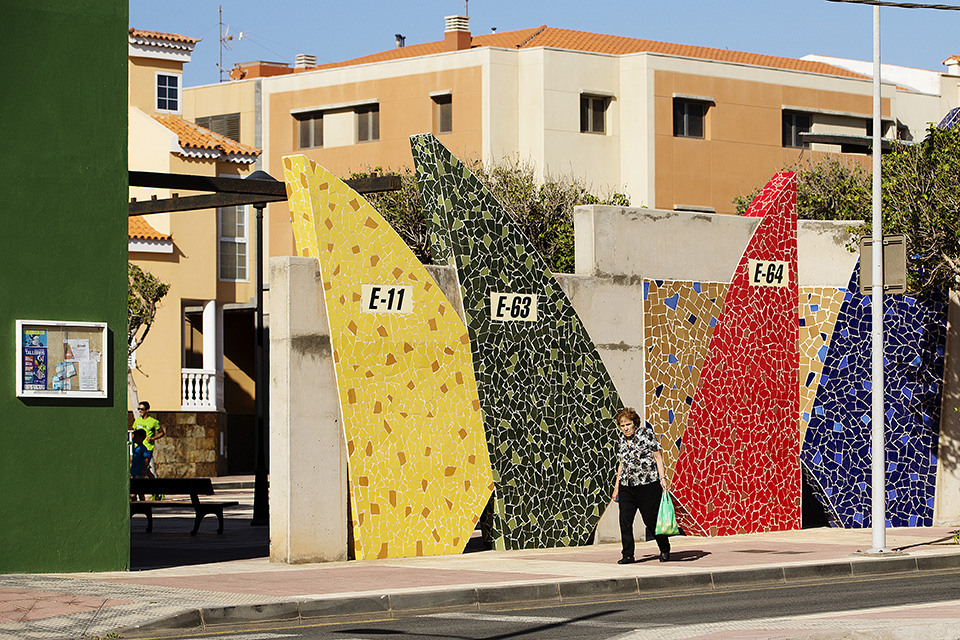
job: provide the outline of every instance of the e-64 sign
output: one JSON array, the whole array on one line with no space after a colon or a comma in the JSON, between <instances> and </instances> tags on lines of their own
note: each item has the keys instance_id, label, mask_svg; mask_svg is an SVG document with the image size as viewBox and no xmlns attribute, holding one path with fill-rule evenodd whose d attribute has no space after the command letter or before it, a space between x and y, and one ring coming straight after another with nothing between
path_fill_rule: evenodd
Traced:
<instances>
[{"instance_id":1,"label":"e-64 sign","mask_svg":"<svg viewBox=\"0 0 960 640\"><path fill-rule=\"evenodd\" d=\"M764 261L752 259L748 261L748 275L750 286L764 286L783 287L788 286L790 281L789 266L789 262L775 261Z\"/></svg>"}]
</instances>

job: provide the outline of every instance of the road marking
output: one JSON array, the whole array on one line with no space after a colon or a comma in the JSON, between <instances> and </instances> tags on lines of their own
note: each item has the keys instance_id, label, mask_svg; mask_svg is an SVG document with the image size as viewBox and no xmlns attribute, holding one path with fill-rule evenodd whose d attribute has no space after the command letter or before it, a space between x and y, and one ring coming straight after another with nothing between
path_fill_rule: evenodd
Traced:
<instances>
[{"instance_id":1,"label":"road marking","mask_svg":"<svg viewBox=\"0 0 960 640\"><path fill-rule=\"evenodd\" d=\"M245 633L224 635L206 636L191 636L194 637L202 637L206 640L274 640L282 638L292 638L297 636L290 634L284 634L265 632L257 633Z\"/></svg>"},{"instance_id":2,"label":"road marking","mask_svg":"<svg viewBox=\"0 0 960 640\"><path fill-rule=\"evenodd\" d=\"M636 623L624 623L606 622L598 620L584 620L573 618L537 616L525 616L451 612L447 613L430 614L422 617L435 618L470 620L490 622L522 623L548 625L570 625L634 630L643 625Z\"/></svg>"}]
</instances>

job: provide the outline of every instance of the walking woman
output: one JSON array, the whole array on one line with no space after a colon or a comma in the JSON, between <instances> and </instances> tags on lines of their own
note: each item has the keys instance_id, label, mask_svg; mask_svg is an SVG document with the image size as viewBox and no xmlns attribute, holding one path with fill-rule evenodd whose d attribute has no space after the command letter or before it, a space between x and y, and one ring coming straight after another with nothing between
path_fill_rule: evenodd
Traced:
<instances>
[{"instance_id":1,"label":"walking woman","mask_svg":"<svg viewBox=\"0 0 960 640\"><path fill-rule=\"evenodd\" d=\"M622 556L618 564L635 563L635 548L633 525L636 514L639 509L646 529L646 538L655 537L660 551L660 562L667 562L670 558L670 544L667 535L654 535L662 492L669 489L669 482L666 476L662 452L654 430L649 423L641 424L641 420L634 408L624 408L617 412L615 419L621 433L618 453L619 463L613 497L619 503L619 519L622 543Z\"/></svg>"}]
</instances>

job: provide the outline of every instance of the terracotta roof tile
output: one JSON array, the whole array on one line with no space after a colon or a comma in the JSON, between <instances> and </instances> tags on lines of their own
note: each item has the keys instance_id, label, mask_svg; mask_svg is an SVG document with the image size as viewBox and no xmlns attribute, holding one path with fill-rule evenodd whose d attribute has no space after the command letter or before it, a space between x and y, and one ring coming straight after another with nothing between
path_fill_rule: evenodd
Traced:
<instances>
[{"instance_id":1,"label":"terracotta roof tile","mask_svg":"<svg viewBox=\"0 0 960 640\"><path fill-rule=\"evenodd\" d=\"M190 45L194 45L201 40L196 38L191 38L180 34L159 32L143 30L139 30L132 27L128 29L128 36L131 38L138 38L163 40Z\"/></svg>"},{"instance_id":2,"label":"terracotta roof tile","mask_svg":"<svg viewBox=\"0 0 960 640\"><path fill-rule=\"evenodd\" d=\"M200 126L173 115L155 115L153 118L178 136L178 142L181 147L217 151L229 155L250 156L255 157L261 154L261 150L238 143L231 139Z\"/></svg>"},{"instance_id":3,"label":"terracotta roof tile","mask_svg":"<svg viewBox=\"0 0 960 640\"><path fill-rule=\"evenodd\" d=\"M744 64L794 70L855 78L866 78L867 76L819 62L730 50L679 44L554 28L546 28L524 47L548 47L619 55L642 52L647 52Z\"/></svg>"},{"instance_id":4,"label":"terracotta roof tile","mask_svg":"<svg viewBox=\"0 0 960 640\"><path fill-rule=\"evenodd\" d=\"M161 233L152 227L143 216L130 216L128 219L128 239L164 241L173 239L171 235Z\"/></svg>"},{"instance_id":5,"label":"terracotta roof tile","mask_svg":"<svg viewBox=\"0 0 960 640\"><path fill-rule=\"evenodd\" d=\"M436 41L397 48L349 60L321 65L303 70L308 71L341 67L436 54L444 52L444 41ZM527 40L546 26L528 29L474 36L472 40L471 48L485 47L518 48Z\"/></svg>"},{"instance_id":6,"label":"terracotta roof tile","mask_svg":"<svg viewBox=\"0 0 960 640\"><path fill-rule=\"evenodd\" d=\"M474 36L471 48L483 47L520 48L548 47L562 49L618 55L647 52L736 63L862 79L868 77L863 75L820 62L721 49L671 43L541 26L528 29ZM311 67L303 70L326 69L436 54L444 51L443 40L389 50L345 61Z\"/></svg>"}]
</instances>

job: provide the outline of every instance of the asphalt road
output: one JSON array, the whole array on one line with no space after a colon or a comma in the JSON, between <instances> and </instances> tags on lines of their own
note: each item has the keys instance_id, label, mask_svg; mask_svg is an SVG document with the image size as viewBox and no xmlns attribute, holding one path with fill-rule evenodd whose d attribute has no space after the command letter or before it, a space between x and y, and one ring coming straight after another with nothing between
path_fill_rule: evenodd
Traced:
<instances>
[{"instance_id":1,"label":"asphalt road","mask_svg":"<svg viewBox=\"0 0 960 640\"><path fill-rule=\"evenodd\" d=\"M836 580L776 586L756 586L705 592L658 594L628 599L544 607L526 606L505 607L497 611L441 612L395 618L372 618L360 621L330 620L302 626L279 623L218 629L214 628L188 633L156 635L165 638L203 638L207 640L315 640L319 639L364 640L395 638L433 640L439 639L476 640L571 638L633 638L654 637L672 629L671 637L682 637L682 627L717 624L718 631L732 621L751 621L808 616L821 613L894 608L929 603L960 601L960 571L943 571Z\"/></svg>"}]
</instances>

